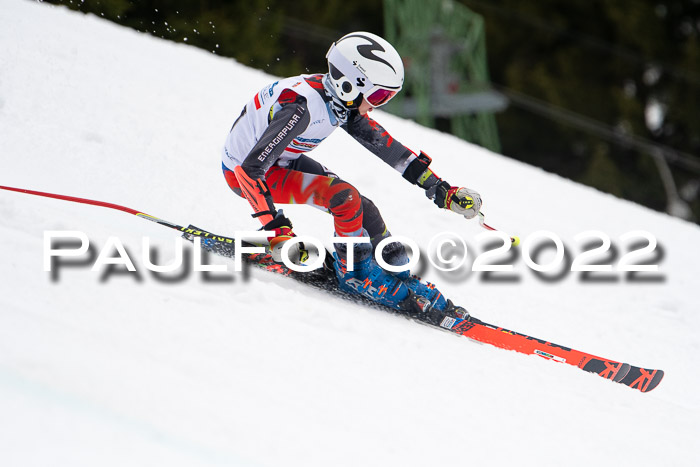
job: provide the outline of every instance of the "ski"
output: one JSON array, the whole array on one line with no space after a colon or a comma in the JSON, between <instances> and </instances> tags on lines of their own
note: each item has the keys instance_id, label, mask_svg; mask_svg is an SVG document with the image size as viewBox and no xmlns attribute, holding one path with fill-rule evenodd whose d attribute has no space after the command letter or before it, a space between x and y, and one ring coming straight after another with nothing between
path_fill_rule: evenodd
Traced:
<instances>
[{"instance_id":1,"label":"ski","mask_svg":"<svg viewBox=\"0 0 700 467\"><path fill-rule=\"evenodd\" d=\"M643 368L597 356L484 322L470 315L469 319L453 318L445 318L437 327L478 342L528 355L535 355L550 360L575 366L582 370L644 392L649 392L658 386L665 373L661 370ZM332 268L332 259L322 268L309 272L296 272L274 261L268 253L257 253L244 257L244 262L274 273L282 275L323 290L337 296L397 314L397 310L375 303L361 296L347 294L339 289ZM225 257L234 257L235 247L233 241L219 241L224 238L191 225L181 230L185 238L192 240L196 237L202 238L202 247L206 250ZM434 325L423 321L423 324Z\"/></svg>"},{"instance_id":2,"label":"ski","mask_svg":"<svg viewBox=\"0 0 700 467\"><path fill-rule=\"evenodd\" d=\"M663 370L647 369L597 356L550 342L484 322L472 316L470 320L460 320L451 325L450 330L455 333L500 348L530 355L536 355L550 360L575 366L585 371L644 392L649 392L658 386L664 375Z\"/></svg>"}]
</instances>

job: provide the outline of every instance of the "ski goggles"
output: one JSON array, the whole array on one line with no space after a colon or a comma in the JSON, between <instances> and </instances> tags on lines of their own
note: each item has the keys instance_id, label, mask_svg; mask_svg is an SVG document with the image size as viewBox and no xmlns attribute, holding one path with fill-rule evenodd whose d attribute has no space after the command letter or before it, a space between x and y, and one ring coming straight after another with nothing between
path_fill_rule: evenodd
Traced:
<instances>
[{"instance_id":1,"label":"ski goggles","mask_svg":"<svg viewBox=\"0 0 700 467\"><path fill-rule=\"evenodd\" d=\"M398 91L394 89L389 89L378 86L375 86L369 90L367 94L363 93L364 98L368 103L370 105L375 108L381 106L385 104L392 98L396 95Z\"/></svg>"},{"instance_id":2,"label":"ski goggles","mask_svg":"<svg viewBox=\"0 0 700 467\"><path fill-rule=\"evenodd\" d=\"M330 64L347 78L350 83L357 88L367 102L374 108L384 105L401 90L401 86L392 88L380 85L376 85L347 59L342 54L337 48L334 42L330 48L326 56ZM363 89L369 87L367 91Z\"/></svg>"}]
</instances>

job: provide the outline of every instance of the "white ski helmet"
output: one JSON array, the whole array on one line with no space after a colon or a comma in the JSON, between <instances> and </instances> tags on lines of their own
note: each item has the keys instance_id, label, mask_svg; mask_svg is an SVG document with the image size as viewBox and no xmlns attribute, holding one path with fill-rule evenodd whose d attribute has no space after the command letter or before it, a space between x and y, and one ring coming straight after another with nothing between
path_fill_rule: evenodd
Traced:
<instances>
[{"instance_id":1,"label":"white ski helmet","mask_svg":"<svg viewBox=\"0 0 700 467\"><path fill-rule=\"evenodd\" d=\"M334 93L342 101L346 108L357 108L362 101L362 97L373 107L378 107L389 101L402 87L404 79L404 68L400 55L390 43L377 35L367 32L354 32L344 36L336 42L332 44L326 56L329 66L329 79Z\"/></svg>"}]
</instances>

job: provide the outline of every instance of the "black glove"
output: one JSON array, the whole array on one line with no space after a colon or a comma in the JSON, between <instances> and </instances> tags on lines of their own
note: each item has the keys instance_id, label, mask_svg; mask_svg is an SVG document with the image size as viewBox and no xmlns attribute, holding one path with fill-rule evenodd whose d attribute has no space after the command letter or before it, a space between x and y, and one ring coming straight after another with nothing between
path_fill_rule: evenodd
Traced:
<instances>
[{"instance_id":1,"label":"black glove","mask_svg":"<svg viewBox=\"0 0 700 467\"><path fill-rule=\"evenodd\" d=\"M436 188L434 201L437 206L441 208L450 210L463 216L468 219L474 218L480 210L482 205L482 201L478 192L462 187L454 187L445 181L441 181Z\"/></svg>"}]
</instances>

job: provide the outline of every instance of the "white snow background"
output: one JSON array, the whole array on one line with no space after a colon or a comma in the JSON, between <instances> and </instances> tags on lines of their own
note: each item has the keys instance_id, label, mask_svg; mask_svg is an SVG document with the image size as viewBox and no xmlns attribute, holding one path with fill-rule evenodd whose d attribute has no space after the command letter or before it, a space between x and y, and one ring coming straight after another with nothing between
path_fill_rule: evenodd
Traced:
<instances>
[{"instance_id":1,"label":"white snow background","mask_svg":"<svg viewBox=\"0 0 700 467\"><path fill-rule=\"evenodd\" d=\"M566 365L481 345L377 310L363 308L264 272L215 274L227 282L206 280L197 272L167 285L143 268L141 240L145 235L158 247L160 264L174 259L177 232L119 211L0 190L0 466L225 466L699 465L700 405L698 362L700 231L699 227L566 180L376 110L373 115L399 142L432 155L436 172L449 181L481 191L488 223L524 238L541 229L557 233L574 257L580 250L574 235L594 228L608 234L621 256L629 247L618 237L627 232L645 229L659 240L661 281L634 282L618 271L604 282L585 281L575 272L550 282L538 277L517 257L514 282L488 281L474 271L455 279L430 267L425 273L448 296L485 321L608 358L667 371L659 387L647 395ZM190 223L223 234L259 228L246 202L231 193L220 171L220 147L245 102L274 78L199 49L160 40L69 9L18 0L0 0L0 184L116 203L183 225ZM422 194L340 130L312 154L377 203L393 233L413 238L424 247L437 232L456 231L470 244L472 258L484 247L479 224L439 210ZM43 269L44 231L75 230L85 232L97 253L113 235L123 243L140 273L106 275L88 267L60 269L56 282ZM298 233L327 239L333 234L330 216L302 205L285 208ZM211 256L211 263L233 265Z\"/></svg>"}]
</instances>

